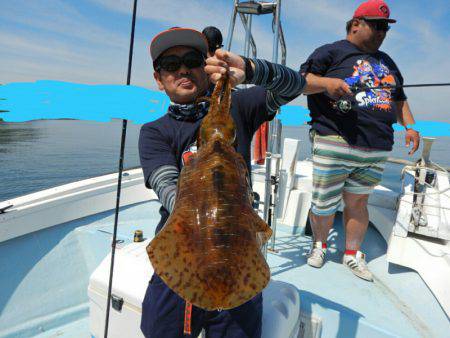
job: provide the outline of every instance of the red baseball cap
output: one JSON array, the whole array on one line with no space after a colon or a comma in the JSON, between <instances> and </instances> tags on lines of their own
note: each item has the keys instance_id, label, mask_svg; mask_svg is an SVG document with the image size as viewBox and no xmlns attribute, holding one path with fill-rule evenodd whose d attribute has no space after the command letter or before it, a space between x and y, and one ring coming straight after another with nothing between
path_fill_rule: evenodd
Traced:
<instances>
[{"instance_id":1,"label":"red baseball cap","mask_svg":"<svg viewBox=\"0 0 450 338\"><path fill-rule=\"evenodd\" d=\"M191 47L197 50L206 55L208 50L208 43L205 36L200 32L196 30L188 28L174 27L159 33L155 36L151 42L150 47L150 52L152 60L155 61L163 52L172 47L177 46L186 46Z\"/></svg>"},{"instance_id":2,"label":"red baseball cap","mask_svg":"<svg viewBox=\"0 0 450 338\"><path fill-rule=\"evenodd\" d=\"M390 23L394 23L397 21L389 18L390 14L390 10L387 4L382 0L369 0L364 2L356 9L354 13L353 18L359 18L371 20L385 20Z\"/></svg>"}]
</instances>

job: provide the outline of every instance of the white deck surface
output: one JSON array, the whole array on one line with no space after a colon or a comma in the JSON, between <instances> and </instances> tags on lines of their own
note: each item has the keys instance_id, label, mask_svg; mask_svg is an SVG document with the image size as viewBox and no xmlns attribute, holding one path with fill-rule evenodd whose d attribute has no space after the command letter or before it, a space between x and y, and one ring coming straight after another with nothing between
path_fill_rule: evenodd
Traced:
<instances>
[{"instance_id":1,"label":"white deck surface","mask_svg":"<svg viewBox=\"0 0 450 338\"><path fill-rule=\"evenodd\" d=\"M330 248L327 258L327 262L322 269L315 269L306 265L306 253L310 244L310 238L283 234L283 226L278 232L276 252L268 254L268 259L272 272L272 278L292 284L297 288L300 294L301 312L303 316L313 317L321 322L321 337L448 337L450 326L448 319L431 293L415 271L387 264L386 259L386 245L381 235L371 227L363 245L370 267L376 278L374 283L369 283L355 277L340 263L343 249L342 227L339 220L330 236ZM89 274L107 252L113 221L113 212L106 212L99 215L91 216L75 221L73 225L67 224L77 236L78 246L84 256L85 270L78 286L79 291L87 289ZM18 337L33 336L41 332L39 337L89 337L87 303L87 295L83 294L79 300L81 305L86 304L86 310L67 323L58 323L51 321L41 323L38 328L30 327L24 331L15 331L4 321L0 319L0 337ZM119 239L124 240L124 244L131 242L134 230L143 229L146 237L152 235L158 219L158 202L147 202L125 208L120 213ZM22 305L38 303L39 293L31 294L20 291L28 288L26 284L39 274L39 265L26 272L29 278L9 288L16 288L7 300L0 303L0 312L5 320ZM70 263L71 258L62 256L52 262L55 271ZM26 240L26 235L0 244L0 251L4 245L19 245ZM35 288L47 285L45 278L54 279L54 276L41 275L39 285L34 285ZM37 232L32 237L42 245L46 245L41 241L44 235ZM34 253L24 251L20 260L31 259ZM62 241L52 243L52 250L57 250ZM45 254L40 265L45 265ZM25 321L20 326L27 326Z\"/></svg>"}]
</instances>

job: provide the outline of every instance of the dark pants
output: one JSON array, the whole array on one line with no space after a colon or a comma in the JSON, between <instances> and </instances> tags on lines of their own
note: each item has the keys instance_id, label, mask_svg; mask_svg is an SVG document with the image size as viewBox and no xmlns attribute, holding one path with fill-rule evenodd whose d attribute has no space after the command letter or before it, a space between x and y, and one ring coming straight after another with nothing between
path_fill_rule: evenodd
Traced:
<instances>
[{"instance_id":1,"label":"dark pants","mask_svg":"<svg viewBox=\"0 0 450 338\"><path fill-rule=\"evenodd\" d=\"M262 294L258 295L246 303L234 309L221 311L206 311L194 306L192 308L191 331L191 335L183 335L184 321L185 301L171 290L155 273L148 286L142 307L141 329L146 338L193 338L198 336L204 327L207 338L261 338L262 304Z\"/></svg>"}]
</instances>

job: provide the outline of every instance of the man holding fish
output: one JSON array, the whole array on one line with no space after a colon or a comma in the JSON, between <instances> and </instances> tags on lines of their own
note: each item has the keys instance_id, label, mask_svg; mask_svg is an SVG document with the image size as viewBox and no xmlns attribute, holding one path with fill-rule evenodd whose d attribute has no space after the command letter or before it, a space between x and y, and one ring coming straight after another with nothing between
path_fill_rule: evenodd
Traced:
<instances>
[{"instance_id":1,"label":"man holding fish","mask_svg":"<svg viewBox=\"0 0 450 338\"><path fill-rule=\"evenodd\" d=\"M157 34L151 42L150 51L154 68L154 77L160 90L164 90L171 100L167 114L155 121L146 124L142 127L139 142L140 155L146 186L154 190L162 204L160 211L161 219L156 229L157 233L162 229L174 207L178 178L184 165L190 161L197 151L197 133L203 119L208 112L209 103L200 99L211 95L211 83L215 83L226 73L233 86L244 82L258 85L250 88L236 91L231 94L231 105L230 112L235 124L236 140L235 146L238 153L242 155L248 174L250 170L250 148L253 134L263 122L271 120L280 106L287 103L299 95L307 87L305 79L297 72L283 66L257 59L250 60L220 49L216 51L214 56L206 60L208 45L204 36L199 32L192 29L180 28L173 28ZM209 337L261 337L262 299L261 293L239 306L228 310L218 311L206 311L187 302L167 286L163 279L155 273L151 279L143 302L141 328L146 337L197 337L203 328ZM172 276L162 276L168 280Z\"/></svg>"}]
</instances>

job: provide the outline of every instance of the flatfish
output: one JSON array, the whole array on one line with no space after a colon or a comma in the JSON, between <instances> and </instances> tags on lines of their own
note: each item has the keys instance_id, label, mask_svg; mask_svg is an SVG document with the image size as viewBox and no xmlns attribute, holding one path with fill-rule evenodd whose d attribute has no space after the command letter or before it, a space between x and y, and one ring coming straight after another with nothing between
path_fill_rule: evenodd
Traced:
<instances>
[{"instance_id":1,"label":"flatfish","mask_svg":"<svg viewBox=\"0 0 450 338\"><path fill-rule=\"evenodd\" d=\"M199 130L198 142L199 148L197 154L185 165L180 173L174 209L163 228L155 237L147 248L148 255L155 271L170 288L188 302L206 310L229 309L239 306L252 298L264 289L270 278L270 270L261 252L261 247L270 238L272 231L253 209L251 189L249 184L247 168L243 157L235 151L236 131L234 122L230 113L231 95L231 88L228 78L223 77L218 82L211 97L209 112L203 120Z\"/></svg>"}]
</instances>

